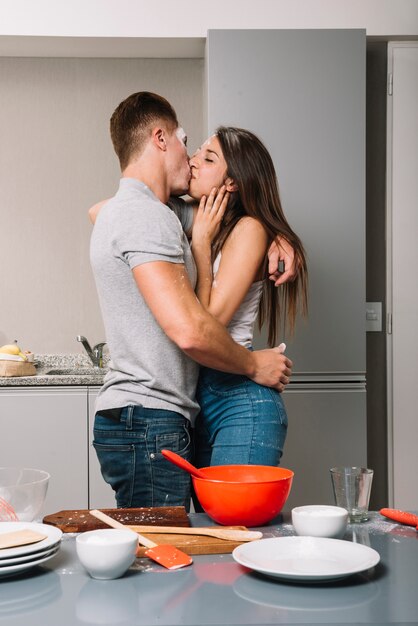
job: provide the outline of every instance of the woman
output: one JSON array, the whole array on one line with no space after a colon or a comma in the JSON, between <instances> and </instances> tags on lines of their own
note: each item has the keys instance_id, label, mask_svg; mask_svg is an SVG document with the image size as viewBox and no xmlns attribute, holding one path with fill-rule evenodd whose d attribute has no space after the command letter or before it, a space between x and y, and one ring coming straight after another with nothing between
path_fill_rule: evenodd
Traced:
<instances>
[{"instance_id":1,"label":"woman","mask_svg":"<svg viewBox=\"0 0 418 626\"><path fill-rule=\"evenodd\" d=\"M297 310L307 313L307 272L305 254L300 240L290 227L282 211L275 171L270 155L260 140L251 132L237 128L220 127L190 159L191 175L189 194L195 201L192 235L192 249L198 272L197 295L202 305L228 328L234 340L251 350L255 320L258 316L260 326L267 321L269 345L274 346L280 321L293 332ZM243 376L229 374L201 367L196 398L201 408L195 427L195 462L198 467L227 464L252 464L279 465L287 429L287 418L281 394L274 390L260 386ZM293 247L299 271L294 281L283 285L279 294L273 283L267 279L266 256L269 242L276 238L277 233Z\"/></svg>"}]
</instances>

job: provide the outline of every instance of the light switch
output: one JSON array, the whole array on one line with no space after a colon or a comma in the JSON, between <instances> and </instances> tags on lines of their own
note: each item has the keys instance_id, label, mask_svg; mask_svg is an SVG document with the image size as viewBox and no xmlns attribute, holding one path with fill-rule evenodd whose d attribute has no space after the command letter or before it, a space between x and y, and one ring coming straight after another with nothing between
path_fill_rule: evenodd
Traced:
<instances>
[{"instance_id":1,"label":"light switch","mask_svg":"<svg viewBox=\"0 0 418 626\"><path fill-rule=\"evenodd\" d=\"M378 332L382 331L382 302L366 302L366 332Z\"/></svg>"}]
</instances>

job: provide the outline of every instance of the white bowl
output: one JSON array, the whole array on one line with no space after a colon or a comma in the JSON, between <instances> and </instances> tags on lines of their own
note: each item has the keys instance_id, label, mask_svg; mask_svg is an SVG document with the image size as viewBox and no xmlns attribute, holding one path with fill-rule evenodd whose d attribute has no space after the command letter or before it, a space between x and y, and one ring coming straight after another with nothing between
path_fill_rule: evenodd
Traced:
<instances>
[{"instance_id":1,"label":"white bowl","mask_svg":"<svg viewBox=\"0 0 418 626\"><path fill-rule=\"evenodd\" d=\"M105 580L118 578L123 575L135 560L138 543L138 537L136 533L130 530L114 529L98 529L100 530L89 531L79 535L76 539L76 548L78 557L85 568L93 578Z\"/></svg>"},{"instance_id":2,"label":"white bowl","mask_svg":"<svg viewBox=\"0 0 418 626\"><path fill-rule=\"evenodd\" d=\"M48 472L36 469L12 467L0 467L0 497L4 499L14 509L19 521L31 521L35 519L41 510L45 500L50 476Z\"/></svg>"},{"instance_id":3,"label":"white bowl","mask_svg":"<svg viewBox=\"0 0 418 626\"><path fill-rule=\"evenodd\" d=\"M337 506L319 505L306 505L292 509L292 523L295 531L298 535L305 536L337 538L342 538L346 530L348 518L348 513L346 509Z\"/></svg>"}]
</instances>

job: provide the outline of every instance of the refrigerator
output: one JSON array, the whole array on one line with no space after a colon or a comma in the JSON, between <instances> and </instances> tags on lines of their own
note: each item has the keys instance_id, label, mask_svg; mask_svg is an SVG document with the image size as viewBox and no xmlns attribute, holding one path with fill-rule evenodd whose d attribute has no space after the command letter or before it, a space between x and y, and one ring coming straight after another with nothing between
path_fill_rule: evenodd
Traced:
<instances>
[{"instance_id":1,"label":"refrigerator","mask_svg":"<svg viewBox=\"0 0 418 626\"><path fill-rule=\"evenodd\" d=\"M309 314L307 320L299 319L294 337L280 336L287 345L287 353L294 363L292 380L283 395L289 419L288 435L281 465L295 470L294 484L286 507L312 503L334 503L329 468L339 465L367 465L365 282L365 124L366 34L364 30L213 30L208 33L206 61L207 128L209 136L219 124L249 128L262 139L271 153L276 169L283 208L290 223L303 241L308 257L309 281ZM254 348L266 347L266 333L262 330L255 338Z\"/></svg>"}]
</instances>

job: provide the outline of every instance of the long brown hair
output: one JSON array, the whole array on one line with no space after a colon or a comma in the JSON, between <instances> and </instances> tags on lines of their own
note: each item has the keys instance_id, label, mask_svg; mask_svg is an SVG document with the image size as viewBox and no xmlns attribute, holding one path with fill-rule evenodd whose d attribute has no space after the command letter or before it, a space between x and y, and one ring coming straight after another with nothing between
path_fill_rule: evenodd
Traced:
<instances>
[{"instance_id":1,"label":"long brown hair","mask_svg":"<svg viewBox=\"0 0 418 626\"><path fill-rule=\"evenodd\" d=\"M259 308L259 328L268 321L268 345L275 345L278 329L281 325L284 332L288 327L291 335L294 331L297 313L307 314L307 269L306 256L301 240L291 228L282 210L275 169L269 152L259 138L249 131L240 128L220 126L216 132L227 166L227 176L232 178L239 189L232 194L223 221L222 227L213 243L212 253L215 258L238 222L245 215L255 218L262 224L272 242L279 234L293 247L298 271L294 280L276 288L273 281L265 280ZM267 274L267 257L262 270Z\"/></svg>"}]
</instances>

